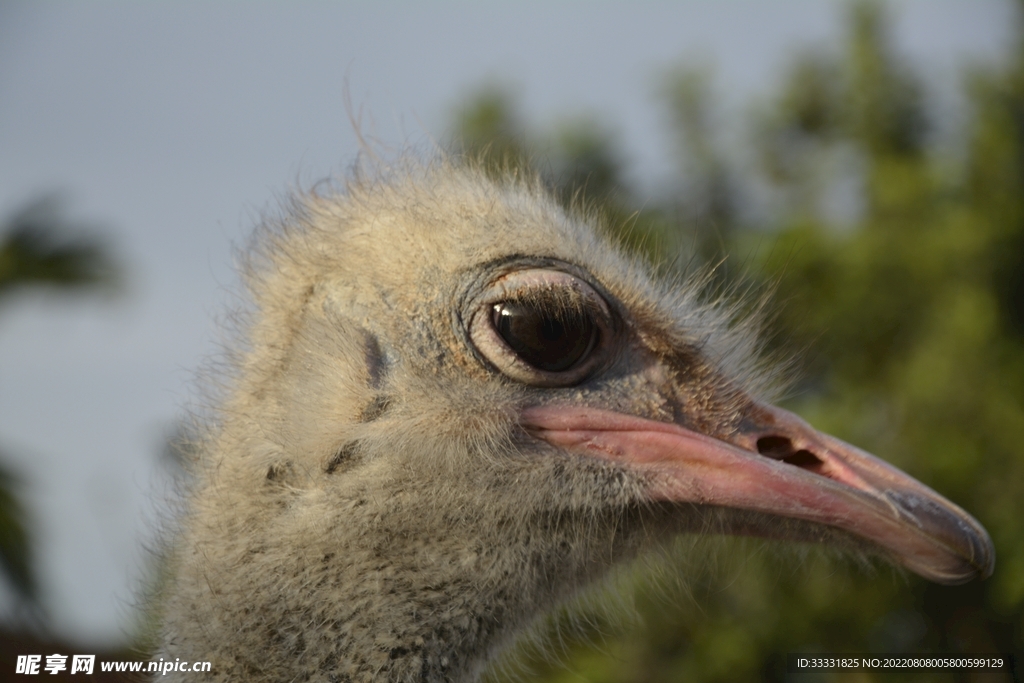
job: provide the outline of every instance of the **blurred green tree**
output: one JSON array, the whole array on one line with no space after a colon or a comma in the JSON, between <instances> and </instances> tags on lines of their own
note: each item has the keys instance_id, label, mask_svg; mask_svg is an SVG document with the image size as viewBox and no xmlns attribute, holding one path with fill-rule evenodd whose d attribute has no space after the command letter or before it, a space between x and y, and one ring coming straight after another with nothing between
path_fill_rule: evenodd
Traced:
<instances>
[{"instance_id":1,"label":"blurred green tree","mask_svg":"<svg viewBox=\"0 0 1024 683\"><path fill-rule=\"evenodd\" d=\"M81 236L90 232L91 228L69 222L64 216L58 198L50 195L25 205L0 225L0 307L24 287L57 287L67 291L114 287L118 281L118 269L105 244L95 238ZM15 492L19 481L4 463L8 459L0 450L0 573L31 612L37 615L40 608L38 586L33 569L29 528L26 511Z\"/></svg>"},{"instance_id":2,"label":"blurred green tree","mask_svg":"<svg viewBox=\"0 0 1024 683\"><path fill-rule=\"evenodd\" d=\"M550 681L634 682L784 680L786 652L1013 652L1024 667L1024 328L1024 26L1019 26L1016 52L1002 71L972 75L967 93L973 109L962 156L941 151L921 82L891 47L881 6L863 1L851 7L845 51L799 57L773 100L755 118L750 140L757 172L736 167L716 142L707 75L687 68L668 73L661 91L681 160L676 199L646 208L624 185L622 169L607 132L591 125L547 137L526 132L511 96L490 91L466 107L456 126L457 148L495 169L525 168L542 155L548 159L538 170L568 205L583 197L603 213L612 231L626 225L626 241L662 265L682 246L714 260L722 253L752 254L745 274L775 292L776 310L765 331L776 354L801 357L801 374L788 403L819 427L886 457L970 510L990 530L997 548L997 573L988 581L946 588L871 565L872 572L815 549L795 548L781 558L757 540L683 540L664 564L634 569L632 597L642 619L623 629L618 610L586 604L564 612L548 624L548 635L563 646L566 665L546 665L537 644L521 646L515 659L492 674L495 680L527 675ZM897 675L825 674L817 680L974 681L963 673L901 673ZM773 210L744 221L745 182L770 188ZM735 284L739 271L719 267L718 280ZM685 580L671 577L680 565L688 565ZM1021 671L986 680L1021 680ZM706 564L693 563L695 553L712 557Z\"/></svg>"}]
</instances>

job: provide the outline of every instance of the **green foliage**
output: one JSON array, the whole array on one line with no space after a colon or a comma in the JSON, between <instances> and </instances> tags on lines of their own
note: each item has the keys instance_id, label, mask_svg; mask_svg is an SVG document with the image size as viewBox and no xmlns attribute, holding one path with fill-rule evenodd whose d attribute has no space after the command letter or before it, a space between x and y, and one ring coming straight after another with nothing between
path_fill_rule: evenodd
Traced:
<instances>
[{"instance_id":1,"label":"green foliage","mask_svg":"<svg viewBox=\"0 0 1024 683\"><path fill-rule=\"evenodd\" d=\"M527 129L516 109L514 96L507 90L491 86L486 88L457 113L451 145L454 151L479 164L493 176L522 172L539 175L567 207L586 209L599 215L601 224L611 230L614 237L629 248L643 253L656 262L672 249L680 236L662 212L643 208L625 189L623 165L611 133L597 121L587 117L563 122L552 135L538 135ZM537 166L539 159L544 159L544 166Z\"/></svg>"},{"instance_id":2,"label":"green foliage","mask_svg":"<svg viewBox=\"0 0 1024 683\"><path fill-rule=\"evenodd\" d=\"M0 298L25 285L47 285L71 289L84 286L113 285L116 281L116 269L104 245L94 239L82 238L69 239L65 236L82 232L79 226L68 225L61 215L59 203L54 197L46 197L26 206L14 214L0 232Z\"/></svg>"},{"instance_id":3,"label":"green foliage","mask_svg":"<svg viewBox=\"0 0 1024 683\"><path fill-rule=\"evenodd\" d=\"M104 245L93 239L67 236L83 232L80 226L68 224L61 214L59 204L53 197L47 197L21 208L0 227L0 302L25 286L44 285L69 290L102 286L111 287L117 284L117 268ZM18 480L4 467L0 465L0 572L35 617L39 616L39 593L33 570L31 546L26 513L16 494Z\"/></svg>"},{"instance_id":4,"label":"green foliage","mask_svg":"<svg viewBox=\"0 0 1024 683\"><path fill-rule=\"evenodd\" d=\"M17 593L32 602L38 600L38 590L31 566L29 541L24 510L14 493L16 482L11 474L0 467L0 567Z\"/></svg>"},{"instance_id":5,"label":"green foliage","mask_svg":"<svg viewBox=\"0 0 1024 683\"><path fill-rule=\"evenodd\" d=\"M681 548L659 572L687 565L685 581L657 581L653 571L637 569L632 593L642 619L628 628L616 625L615 611L582 606L553 620L551 628L563 633L572 620L590 624L576 637L563 637L567 667L547 665L537 651L524 646L511 669L550 681L680 681L783 680L787 652L1014 652L1024 664L1024 312L1024 30L1018 52L1001 72L973 75L968 86L974 115L963 135L967 152L955 159L938 151L922 85L889 46L884 14L877 4L860 3L850 12L847 45L842 53L806 55L797 60L773 101L754 120L751 156L759 161L755 180L771 188L778 210L746 225L740 217L745 177L716 146L707 76L685 68L668 74L662 92L681 159L678 199L637 213L638 200L621 185L622 172L606 136L592 126L554 139L546 174L562 198L590 178L591 196L612 224L634 215L629 234L659 264L682 245L712 258L721 251L755 255L746 270L778 294L768 340L780 354L800 355L802 374L790 405L819 427L882 455L972 512L991 531L997 550L996 573L989 581L945 588L883 568L871 570L809 548L790 549L779 558L760 543L735 539ZM514 139L517 169L536 158L520 123L514 136L494 123L514 120L512 97L479 102L478 126L463 151L507 150ZM958 675L902 673L892 681L959 680ZM826 201L838 194L849 206L839 219ZM695 551L713 558L704 570L690 568ZM719 274L727 283L737 277L725 266ZM577 165L586 173L550 173ZM858 680L890 680L884 676L858 674ZM849 680L836 673L817 680Z\"/></svg>"},{"instance_id":6,"label":"green foliage","mask_svg":"<svg viewBox=\"0 0 1024 683\"><path fill-rule=\"evenodd\" d=\"M526 131L515 108L514 96L508 91L494 85L484 89L466 106L456 114L456 134L452 147L457 151L476 158L486 169L495 174L527 167L530 154L525 137Z\"/></svg>"}]
</instances>

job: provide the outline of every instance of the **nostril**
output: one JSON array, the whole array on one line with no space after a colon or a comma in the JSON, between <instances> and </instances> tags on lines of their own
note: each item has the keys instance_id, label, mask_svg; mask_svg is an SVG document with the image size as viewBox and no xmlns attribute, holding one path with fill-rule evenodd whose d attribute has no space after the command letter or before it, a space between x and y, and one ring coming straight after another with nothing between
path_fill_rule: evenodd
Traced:
<instances>
[{"instance_id":1,"label":"nostril","mask_svg":"<svg viewBox=\"0 0 1024 683\"><path fill-rule=\"evenodd\" d=\"M790 455L782 458L783 462L820 474L824 474L824 462L808 450L800 450Z\"/></svg>"},{"instance_id":2,"label":"nostril","mask_svg":"<svg viewBox=\"0 0 1024 683\"><path fill-rule=\"evenodd\" d=\"M773 435L760 438L757 442L757 449L760 454L815 473L823 474L825 470L823 461L810 451L803 449L797 450L789 438L782 436Z\"/></svg>"},{"instance_id":3,"label":"nostril","mask_svg":"<svg viewBox=\"0 0 1024 683\"><path fill-rule=\"evenodd\" d=\"M782 463L789 463L805 469L811 469L822 464L820 459L809 451L799 451L793 455L782 458Z\"/></svg>"},{"instance_id":4,"label":"nostril","mask_svg":"<svg viewBox=\"0 0 1024 683\"><path fill-rule=\"evenodd\" d=\"M793 449L792 442L787 437L777 436L766 436L757 440L757 449L760 454L775 459L784 459L793 453Z\"/></svg>"}]
</instances>

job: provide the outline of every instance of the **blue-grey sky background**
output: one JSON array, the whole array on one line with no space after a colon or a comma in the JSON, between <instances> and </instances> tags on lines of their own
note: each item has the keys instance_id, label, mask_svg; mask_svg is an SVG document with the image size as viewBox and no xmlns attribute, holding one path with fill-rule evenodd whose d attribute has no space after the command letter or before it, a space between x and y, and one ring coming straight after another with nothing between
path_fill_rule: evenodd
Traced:
<instances>
[{"instance_id":1,"label":"blue-grey sky background","mask_svg":"<svg viewBox=\"0 0 1024 683\"><path fill-rule=\"evenodd\" d=\"M218 351L218 324L238 292L233 256L261 214L294 187L347 170L359 148L344 102L347 93L366 133L392 149L425 148L444 137L458 104L481 84L498 81L515 87L528 120L542 126L580 114L592 115L616 132L635 186L652 195L672 168L662 111L654 95L660 72L682 62L712 65L723 110L734 112L771 92L798 49L837 47L847 5L839 0L702 0L647 2L259 2L0 2L0 218L52 190L63 194L68 219L96 225L127 269L124 293L116 297L66 296L39 291L22 294L0 306L0 447L21 477L36 539L44 600L59 635L94 646L120 642L132 628L134 593L144 580L166 474L159 458L165 435L195 397L194 370ZM896 47L920 70L950 116L964 116L955 94L965 67L996 64L1008 49L1016 9L1009 0L903 0L889 5ZM0 589L0 622L12 604Z\"/></svg>"}]
</instances>

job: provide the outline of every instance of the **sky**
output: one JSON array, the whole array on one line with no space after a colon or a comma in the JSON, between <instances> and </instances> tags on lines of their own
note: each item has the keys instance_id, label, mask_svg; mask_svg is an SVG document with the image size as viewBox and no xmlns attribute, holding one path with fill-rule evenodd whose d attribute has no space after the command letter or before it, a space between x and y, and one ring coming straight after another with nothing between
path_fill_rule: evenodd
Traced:
<instances>
[{"instance_id":1,"label":"sky","mask_svg":"<svg viewBox=\"0 0 1024 683\"><path fill-rule=\"evenodd\" d=\"M652 193L673 167L664 146L667 123L655 97L659 76L678 63L712 67L722 109L738 112L767 96L800 49L837 47L847 5L839 0L512 1L382 2L122 2L50 3L0 1L0 222L32 200L52 193L62 199L66 218L105 238L126 273L119 292L101 296L29 291L0 303L0 452L18 476L29 513L44 601L57 635L97 647L122 642L132 631L138 594L151 570L159 529L173 499L162 445L176 423L202 399L197 379L225 344L224 322L241 295L233 265L253 226L295 188L347 171L359 149L353 118L362 132L395 155L409 149L425 153L444 139L459 103L486 83L502 83L518 95L526 119L541 128L582 114L595 117L615 133L635 186ZM895 44L952 113L964 69L996 64L1009 47L1015 8L1007 0L904 0L889 4ZM0 588L0 622L9 618L11 600Z\"/></svg>"}]
</instances>

